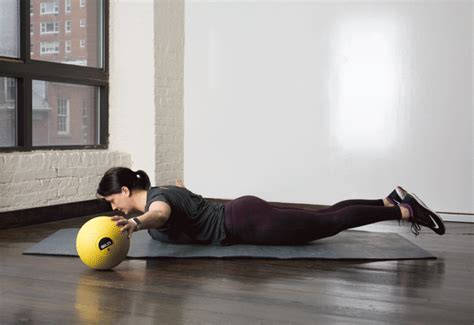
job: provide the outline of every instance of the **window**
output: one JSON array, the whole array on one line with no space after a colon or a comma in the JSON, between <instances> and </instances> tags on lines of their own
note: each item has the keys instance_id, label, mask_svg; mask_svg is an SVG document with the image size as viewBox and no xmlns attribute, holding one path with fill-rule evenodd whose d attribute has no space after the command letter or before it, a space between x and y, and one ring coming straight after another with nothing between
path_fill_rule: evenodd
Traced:
<instances>
[{"instance_id":1,"label":"window","mask_svg":"<svg viewBox=\"0 0 474 325\"><path fill-rule=\"evenodd\" d=\"M97 103L100 98L98 88L94 86L78 85L67 83L52 82L41 80L33 80L33 146L40 146L65 145L79 144L86 145L93 145L98 135L96 126L99 121L97 117L98 116ZM85 119L83 112L84 105L88 107L90 112ZM84 129L87 128L87 137L84 136Z\"/></svg>"},{"instance_id":2,"label":"window","mask_svg":"<svg viewBox=\"0 0 474 325\"><path fill-rule=\"evenodd\" d=\"M75 65L102 68L102 63L101 59L103 55L102 51L103 35L101 31L104 27L102 18L104 11L102 1L110 2L107 0L95 0L88 3L87 10L78 10L74 11L70 14L64 12L63 6L69 5L67 0L59 0L60 8L59 14L42 16L37 19L30 19L34 24L35 34L40 34L29 37L33 42L36 50L30 59ZM51 53L51 50L40 51L40 42L46 42L59 41L59 55L43 55L46 53ZM65 45L65 40L72 40L71 51L66 52ZM79 7L79 0L71 1L71 10L75 10L76 6ZM28 0L35 2L35 7L40 7L40 1L46 2L45 0ZM0 4L4 1L20 1L18 0L0 0ZM82 49L80 45L80 39L84 40ZM0 36L0 50L2 48Z\"/></svg>"},{"instance_id":3,"label":"window","mask_svg":"<svg viewBox=\"0 0 474 325\"><path fill-rule=\"evenodd\" d=\"M20 55L19 51L20 43L19 41L20 37L20 29L19 27L20 23L19 19L20 13L20 1L16 0L0 0L0 56L4 56L9 57L16 58Z\"/></svg>"},{"instance_id":4,"label":"window","mask_svg":"<svg viewBox=\"0 0 474 325\"><path fill-rule=\"evenodd\" d=\"M86 3L86 0L80 0L80 7L85 7Z\"/></svg>"},{"instance_id":5,"label":"window","mask_svg":"<svg viewBox=\"0 0 474 325\"><path fill-rule=\"evenodd\" d=\"M5 93L4 91L5 97L5 101L8 102L15 102L16 100L16 80L12 78L3 78L5 81Z\"/></svg>"},{"instance_id":6,"label":"window","mask_svg":"<svg viewBox=\"0 0 474 325\"><path fill-rule=\"evenodd\" d=\"M16 104L17 98L16 94L17 82L15 78L10 78L0 77L0 147L8 147L15 146L17 129L16 126L16 120L17 113L16 109L17 103Z\"/></svg>"},{"instance_id":7,"label":"window","mask_svg":"<svg viewBox=\"0 0 474 325\"><path fill-rule=\"evenodd\" d=\"M41 2L40 5L40 9L41 15L46 14L54 14L59 13L59 5L57 1L51 1L47 2ZM35 0L30 0L33 1Z\"/></svg>"},{"instance_id":8,"label":"window","mask_svg":"<svg viewBox=\"0 0 474 325\"><path fill-rule=\"evenodd\" d=\"M41 34L46 34L59 33L59 22L41 22Z\"/></svg>"},{"instance_id":9,"label":"window","mask_svg":"<svg viewBox=\"0 0 474 325\"><path fill-rule=\"evenodd\" d=\"M88 141L85 139L87 139L89 135L88 131L89 127L89 120L90 120L88 112L89 109L88 104L85 100L84 102L83 100L82 122L82 133L83 141Z\"/></svg>"},{"instance_id":10,"label":"window","mask_svg":"<svg viewBox=\"0 0 474 325\"><path fill-rule=\"evenodd\" d=\"M48 54L59 53L59 41L54 41L50 42L41 42L41 49L40 53L43 54Z\"/></svg>"},{"instance_id":11,"label":"window","mask_svg":"<svg viewBox=\"0 0 474 325\"><path fill-rule=\"evenodd\" d=\"M88 10L82 10L75 19L73 8L79 8L80 0L0 0L0 91L0 152L64 149L106 149L108 145L108 26L109 0L97 0L81 3ZM82 26L77 36L64 33L63 26L71 34L72 22L83 18ZM33 18L32 13L42 16Z\"/></svg>"},{"instance_id":12,"label":"window","mask_svg":"<svg viewBox=\"0 0 474 325\"><path fill-rule=\"evenodd\" d=\"M58 134L60 135L64 135L69 134L69 99L63 98L58 98L57 103L57 126Z\"/></svg>"},{"instance_id":13,"label":"window","mask_svg":"<svg viewBox=\"0 0 474 325\"><path fill-rule=\"evenodd\" d=\"M65 13L71 13L71 0L65 0Z\"/></svg>"}]
</instances>

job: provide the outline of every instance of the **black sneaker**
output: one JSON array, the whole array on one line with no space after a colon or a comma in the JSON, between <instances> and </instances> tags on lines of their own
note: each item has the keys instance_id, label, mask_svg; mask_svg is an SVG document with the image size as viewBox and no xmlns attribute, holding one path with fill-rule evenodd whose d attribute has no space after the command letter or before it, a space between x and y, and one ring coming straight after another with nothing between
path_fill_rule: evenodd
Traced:
<instances>
[{"instance_id":1,"label":"black sneaker","mask_svg":"<svg viewBox=\"0 0 474 325\"><path fill-rule=\"evenodd\" d=\"M409 209L410 211L410 217L409 221L411 221L412 225L411 229L414 234L418 235L421 228L420 225L427 227L433 230L436 234L443 235L445 232L445 227L442 219L436 212L432 210L424 204L425 203L414 194L412 193L407 193L405 197L402 201L400 205Z\"/></svg>"},{"instance_id":2,"label":"black sneaker","mask_svg":"<svg viewBox=\"0 0 474 325\"><path fill-rule=\"evenodd\" d=\"M408 193L407 191L400 186L397 186L387 197L387 198L393 205L397 205L400 204Z\"/></svg>"}]
</instances>

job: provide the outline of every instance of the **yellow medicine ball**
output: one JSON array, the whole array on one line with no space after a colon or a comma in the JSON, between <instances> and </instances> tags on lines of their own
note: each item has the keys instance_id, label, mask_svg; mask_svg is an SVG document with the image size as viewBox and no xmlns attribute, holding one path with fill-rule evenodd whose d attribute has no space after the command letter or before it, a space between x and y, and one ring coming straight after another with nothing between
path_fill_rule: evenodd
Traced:
<instances>
[{"instance_id":1,"label":"yellow medicine ball","mask_svg":"<svg viewBox=\"0 0 474 325\"><path fill-rule=\"evenodd\" d=\"M80 229L76 238L76 248L79 256L83 263L93 269L102 270L113 268L122 262L127 255L130 245L130 241L127 235L127 232L121 233L121 228L114 223L109 216L100 216L87 221Z\"/></svg>"}]
</instances>

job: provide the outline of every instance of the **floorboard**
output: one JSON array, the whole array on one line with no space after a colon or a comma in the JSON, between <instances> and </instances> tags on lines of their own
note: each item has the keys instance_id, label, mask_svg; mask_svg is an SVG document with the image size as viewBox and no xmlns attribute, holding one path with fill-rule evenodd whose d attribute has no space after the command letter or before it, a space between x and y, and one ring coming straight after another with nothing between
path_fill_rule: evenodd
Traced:
<instances>
[{"instance_id":1,"label":"floorboard","mask_svg":"<svg viewBox=\"0 0 474 325\"><path fill-rule=\"evenodd\" d=\"M61 228L80 227L88 218L84 217L0 231L0 324L317 324L474 324L474 224L447 223L447 235L439 236L425 229L419 237L411 235L408 225L386 222L359 228L368 231L396 232L437 256L438 260L377 261L258 260L172 259L126 260L112 271L92 271L82 264L78 258L66 257L22 255L22 251Z\"/></svg>"}]
</instances>

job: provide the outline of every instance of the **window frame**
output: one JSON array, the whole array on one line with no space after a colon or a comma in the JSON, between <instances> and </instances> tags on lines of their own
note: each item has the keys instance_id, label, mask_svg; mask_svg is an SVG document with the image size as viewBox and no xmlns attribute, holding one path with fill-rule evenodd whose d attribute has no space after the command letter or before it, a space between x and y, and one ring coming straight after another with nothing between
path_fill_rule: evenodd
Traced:
<instances>
[{"instance_id":1,"label":"window frame","mask_svg":"<svg viewBox=\"0 0 474 325\"><path fill-rule=\"evenodd\" d=\"M40 54L43 55L54 54L58 54L60 50L60 41L55 40L53 41L48 41L40 42ZM50 50L53 49L54 47L54 50Z\"/></svg>"},{"instance_id":2,"label":"window frame","mask_svg":"<svg viewBox=\"0 0 474 325\"><path fill-rule=\"evenodd\" d=\"M40 23L40 35L57 34L59 34L60 29L59 28L59 21L45 21ZM53 29L53 31L49 31L47 30L49 25L52 25Z\"/></svg>"},{"instance_id":3,"label":"window frame","mask_svg":"<svg viewBox=\"0 0 474 325\"><path fill-rule=\"evenodd\" d=\"M72 0L65 0L65 13L68 14L72 12Z\"/></svg>"},{"instance_id":4,"label":"window frame","mask_svg":"<svg viewBox=\"0 0 474 325\"><path fill-rule=\"evenodd\" d=\"M57 100L57 134L60 136L69 136L70 134L70 99L68 98L62 97L58 97ZM64 118L64 124L65 130L60 130L60 118ZM65 107L61 106L65 101ZM66 110L64 111L60 111L60 108Z\"/></svg>"},{"instance_id":5,"label":"window frame","mask_svg":"<svg viewBox=\"0 0 474 325\"><path fill-rule=\"evenodd\" d=\"M64 46L65 52L66 53L71 53L72 51L72 44L71 40L65 40Z\"/></svg>"},{"instance_id":6,"label":"window frame","mask_svg":"<svg viewBox=\"0 0 474 325\"><path fill-rule=\"evenodd\" d=\"M40 15L54 15L59 13L59 0L47 0L40 2ZM52 5L53 9L53 11L46 11L47 4L48 5ZM45 8L45 11L43 12L42 8Z\"/></svg>"},{"instance_id":7,"label":"window frame","mask_svg":"<svg viewBox=\"0 0 474 325\"><path fill-rule=\"evenodd\" d=\"M11 103L16 101L17 93L17 87L16 82L14 87L11 87L13 86L9 84L9 80L11 80L11 78L4 78L4 84L5 102L7 103ZM11 98L10 93L10 89L13 88L14 88L14 94L15 92L14 98Z\"/></svg>"},{"instance_id":8,"label":"window frame","mask_svg":"<svg viewBox=\"0 0 474 325\"><path fill-rule=\"evenodd\" d=\"M31 0L20 0L19 4L20 8L19 23L20 29L20 38L19 42L20 52L19 58L4 57L0 56L0 77L16 78L17 99L16 104L17 113L16 126L16 145L9 147L0 147L0 153L7 152L42 150L107 149L109 145L108 108L109 78L109 0L102 0L101 7L97 1L98 10L103 13L102 26L100 39L102 44L98 54L102 56L102 68L89 67L37 60L32 60L30 52L30 16ZM97 134L96 138L97 144L91 145L79 145L33 146L32 95L32 86L33 80L41 80L53 82L67 83L97 87L98 110L95 117Z\"/></svg>"}]
</instances>

